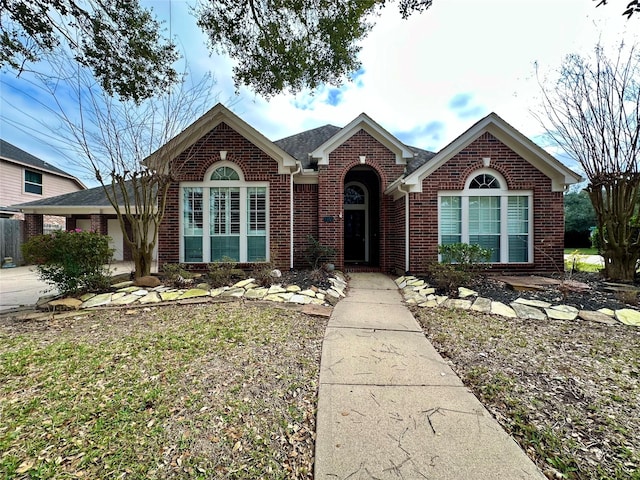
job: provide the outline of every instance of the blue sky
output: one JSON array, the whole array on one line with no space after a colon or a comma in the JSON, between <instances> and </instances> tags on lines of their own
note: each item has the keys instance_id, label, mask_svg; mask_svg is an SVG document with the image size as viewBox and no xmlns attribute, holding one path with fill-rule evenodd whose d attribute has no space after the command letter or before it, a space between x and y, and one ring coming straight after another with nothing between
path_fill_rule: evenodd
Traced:
<instances>
[{"instance_id":1,"label":"blue sky","mask_svg":"<svg viewBox=\"0 0 640 480\"><path fill-rule=\"evenodd\" d=\"M327 86L293 95L284 93L267 101L243 87L236 96L231 74L232 62L228 58L208 53L206 41L189 12L191 3L178 0L149 0L144 3L151 7L177 42L196 79L209 70L215 75L219 99L268 138L275 140L325 124L344 126L363 111L408 145L438 151L481 118L493 111L540 144L542 129L529 111L539 104L539 92L534 73L535 61L543 74L556 70L565 54L590 51L600 38L610 45L621 40L636 41L640 29L640 18L626 19L620 15L628 0L610 0L608 6L596 8L593 0L435 0L432 9L402 21L394 3L387 6L361 48L362 69L341 86ZM85 174L75 169L60 151L51 148L51 132L33 133L32 129L41 130L33 119L47 114L29 98L30 87L10 73L2 73L0 89L0 134L3 139L86 180ZM551 152L561 157L552 147Z\"/></svg>"}]
</instances>

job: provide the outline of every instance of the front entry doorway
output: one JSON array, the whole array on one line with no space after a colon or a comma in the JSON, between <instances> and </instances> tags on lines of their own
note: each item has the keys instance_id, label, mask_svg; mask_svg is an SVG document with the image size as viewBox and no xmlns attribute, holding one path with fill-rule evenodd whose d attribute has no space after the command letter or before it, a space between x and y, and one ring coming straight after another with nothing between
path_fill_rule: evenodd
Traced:
<instances>
[{"instance_id":1,"label":"front entry doorway","mask_svg":"<svg viewBox=\"0 0 640 480\"><path fill-rule=\"evenodd\" d=\"M375 267L379 265L379 192L379 180L376 172L369 167L356 167L347 174L344 185L344 260L346 265L363 265Z\"/></svg>"}]
</instances>

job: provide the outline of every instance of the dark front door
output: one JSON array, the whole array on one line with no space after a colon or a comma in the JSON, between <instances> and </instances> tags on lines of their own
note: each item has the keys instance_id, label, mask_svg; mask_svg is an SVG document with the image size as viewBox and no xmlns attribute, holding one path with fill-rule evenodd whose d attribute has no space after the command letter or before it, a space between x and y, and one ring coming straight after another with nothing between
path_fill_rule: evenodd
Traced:
<instances>
[{"instance_id":1,"label":"dark front door","mask_svg":"<svg viewBox=\"0 0 640 480\"><path fill-rule=\"evenodd\" d=\"M354 263L364 262L366 258L366 214L365 210L345 210L344 233L345 262Z\"/></svg>"}]
</instances>

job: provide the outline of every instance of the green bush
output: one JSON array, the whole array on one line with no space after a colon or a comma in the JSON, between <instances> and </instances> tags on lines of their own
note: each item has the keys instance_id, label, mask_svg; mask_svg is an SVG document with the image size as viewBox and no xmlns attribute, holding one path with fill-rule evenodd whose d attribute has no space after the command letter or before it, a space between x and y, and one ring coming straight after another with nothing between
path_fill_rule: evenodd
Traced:
<instances>
[{"instance_id":1,"label":"green bush","mask_svg":"<svg viewBox=\"0 0 640 480\"><path fill-rule=\"evenodd\" d=\"M309 244L304 253L309 266L314 270L318 269L335 258L336 254L336 250L334 248L321 244L316 238L309 234L307 238Z\"/></svg>"},{"instance_id":2,"label":"green bush","mask_svg":"<svg viewBox=\"0 0 640 480\"><path fill-rule=\"evenodd\" d=\"M439 252L441 256L441 262L432 264L429 268L430 273L436 285L440 288L448 291L453 292L459 287L469 283L478 272L489 267L488 261L491 259L491 250L487 249L475 244L457 243L455 244L439 245Z\"/></svg>"},{"instance_id":3,"label":"green bush","mask_svg":"<svg viewBox=\"0 0 640 480\"><path fill-rule=\"evenodd\" d=\"M112 259L113 249L109 248L109 237L98 233L78 229L70 231L59 231L44 235L34 236L22 245L22 252L25 259L28 263L36 264L40 278L51 285L55 285L61 294L73 294L85 291L104 289L110 287L110 274L108 266Z\"/></svg>"},{"instance_id":4,"label":"green bush","mask_svg":"<svg viewBox=\"0 0 640 480\"><path fill-rule=\"evenodd\" d=\"M224 256L220 262L213 262L208 264L208 272L207 277L210 284L215 288L229 285L233 283L238 279L244 278L244 272L236 267L237 263L232 258Z\"/></svg>"},{"instance_id":5,"label":"green bush","mask_svg":"<svg viewBox=\"0 0 640 480\"><path fill-rule=\"evenodd\" d=\"M166 283L172 285L176 287L181 287L185 285L185 280L189 280L193 278L193 274L186 270L186 266L184 264L176 263L167 263L162 266L162 274Z\"/></svg>"}]
</instances>

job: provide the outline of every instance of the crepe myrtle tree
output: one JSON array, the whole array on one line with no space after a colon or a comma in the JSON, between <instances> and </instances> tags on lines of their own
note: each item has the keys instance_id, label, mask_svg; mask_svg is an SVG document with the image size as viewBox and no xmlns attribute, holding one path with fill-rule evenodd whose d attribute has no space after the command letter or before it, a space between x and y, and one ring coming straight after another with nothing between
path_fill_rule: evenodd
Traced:
<instances>
[{"instance_id":1,"label":"crepe myrtle tree","mask_svg":"<svg viewBox=\"0 0 640 480\"><path fill-rule=\"evenodd\" d=\"M621 44L613 56L608 56L602 45L597 45L589 58L575 54L567 56L563 62L554 84L539 80L543 94L540 113L534 113L552 140L580 165L588 181L586 189L594 209L598 228L598 243L604 259L604 273L608 278L619 281L633 281L640 256L640 230L637 217L640 197L640 52L637 46Z\"/></svg>"},{"instance_id":2,"label":"crepe myrtle tree","mask_svg":"<svg viewBox=\"0 0 640 480\"><path fill-rule=\"evenodd\" d=\"M214 81L210 75L193 82L186 77L167 94L142 101L124 100L111 96L95 82L92 73L87 69L77 69L66 58L60 58L52 65L54 70L46 75L31 75L30 82L31 99L40 103L43 114L33 133L40 134L42 129L48 129L50 143L69 158L69 162L99 183L115 212L126 244L130 247L135 265L135 277L149 276L160 225L164 217L168 189L181 167L196 153L193 147L185 148L178 144L175 137L209 108L213 102ZM55 75L58 81L51 82L51 74ZM179 152L181 161L173 161Z\"/></svg>"}]
</instances>

